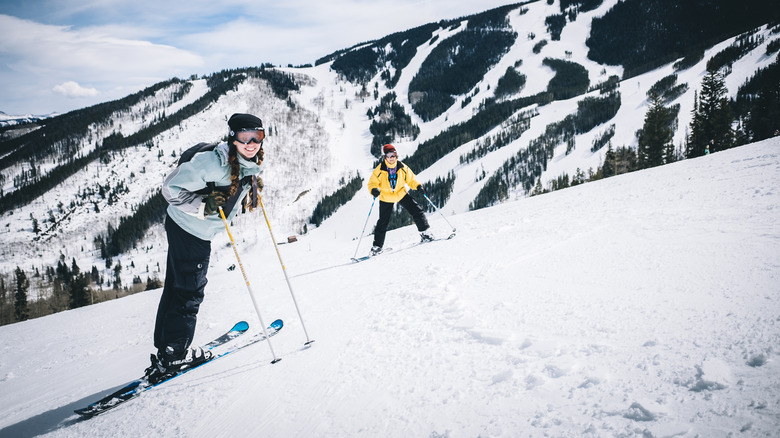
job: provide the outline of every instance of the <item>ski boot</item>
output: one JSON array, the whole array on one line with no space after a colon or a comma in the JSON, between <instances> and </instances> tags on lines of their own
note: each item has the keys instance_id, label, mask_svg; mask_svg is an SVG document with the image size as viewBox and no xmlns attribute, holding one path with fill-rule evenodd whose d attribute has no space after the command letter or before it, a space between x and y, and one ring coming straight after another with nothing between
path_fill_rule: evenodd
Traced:
<instances>
[{"instance_id":1,"label":"ski boot","mask_svg":"<svg viewBox=\"0 0 780 438\"><path fill-rule=\"evenodd\" d=\"M168 379L187 369L195 367L213 358L213 352L199 348L201 347L188 349L182 353L175 353L169 346L165 351L161 351L156 355L150 355L151 365L145 371L145 375L149 381L153 385Z\"/></svg>"}]
</instances>

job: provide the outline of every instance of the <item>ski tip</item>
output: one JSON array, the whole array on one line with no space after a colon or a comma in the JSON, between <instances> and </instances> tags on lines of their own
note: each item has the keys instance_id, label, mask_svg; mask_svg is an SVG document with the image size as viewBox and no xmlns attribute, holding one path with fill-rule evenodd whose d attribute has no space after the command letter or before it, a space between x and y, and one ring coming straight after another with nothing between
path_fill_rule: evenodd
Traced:
<instances>
[{"instance_id":1,"label":"ski tip","mask_svg":"<svg viewBox=\"0 0 780 438\"><path fill-rule=\"evenodd\" d=\"M277 329L277 330L282 328L283 326L283 322L281 319L277 319L270 324L270 327Z\"/></svg>"},{"instance_id":2,"label":"ski tip","mask_svg":"<svg viewBox=\"0 0 780 438\"><path fill-rule=\"evenodd\" d=\"M232 331L247 331L249 328L249 324L245 321L240 321L233 326Z\"/></svg>"}]
</instances>

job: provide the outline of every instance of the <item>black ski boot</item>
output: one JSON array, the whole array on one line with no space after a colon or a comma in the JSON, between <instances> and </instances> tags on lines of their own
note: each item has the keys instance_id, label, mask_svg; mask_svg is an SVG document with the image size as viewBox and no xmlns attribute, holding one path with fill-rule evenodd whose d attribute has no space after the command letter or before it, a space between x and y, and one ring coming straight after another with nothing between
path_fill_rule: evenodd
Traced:
<instances>
[{"instance_id":1,"label":"black ski boot","mask_svg":"<svg viewBox=\"0 0 780 438\"><path fill-rule=\"evenodd\" d=\"M158 355L150 355L151 365L145 370L145 374L151 384L156 384L172 377L186 369L195 367L212 359L213 355L211 351L200 348L193 348L186 350L182 353L176 353L169 347L164 351L158 352Z\"/></svg>"}]
</instances>

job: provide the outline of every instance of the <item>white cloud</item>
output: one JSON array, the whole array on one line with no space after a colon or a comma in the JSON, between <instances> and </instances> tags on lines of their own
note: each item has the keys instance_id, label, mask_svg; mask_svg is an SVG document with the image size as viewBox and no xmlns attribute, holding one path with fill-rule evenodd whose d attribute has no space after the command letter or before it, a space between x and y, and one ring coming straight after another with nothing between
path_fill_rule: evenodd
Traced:
<instances>
[{"instance_id":1,"label":"white cloud","mask_svg":"<svg viewBox=\"0 0 780 438\"><path fill-rule=\"evenodd\" d=\"M202 59L196 54L167 45L155 44L148 41L119 38L114 37L100 28L73 29L69 27L44 25L23 20L16 20L15 29L3 31L2 35L13 32L13 43L0 45L0 55L7 53L18 58L31 74L67 71L76 71L82 76L104 78L108 75L116 75L115 79L136 75L147 75L164 72L183 67L194 68L202 64Z\"/></svg>"},{"instance_id":2,"label":"white cloud","mask_svg":"<svg viewBox=\"0 0 780 438\"><path fill-rule=\"evenodd\" d=\"M77 107L123 97L142 88L175 76L185 78L195 74L209 74L223 69L258 65L267 62L279 65L312 63L317 59L338 50L431 22L460 17L510 3L510 0L345 0L292 0L284 2L265 0L227 0L217 3L207 0L193 0L177 5L176 13L171 13L169 3L149 0L99 0L85 3L74 0L47 2L47 24L36 21L41 7L34 2L23 2L25 19L0 13L0 83L4 84L0 98L0 110L13 113L65 112ZM82 87L64 86L69 81L90 85L97 93L73 101L72 96L83 92Z\"/></svg>"},{"instance_id":3,"label":"white cloud","mask_svg":"<svg viewBox=\"0 0 780 438\"><path fill-rule=\"evenodd\" d=\"M68 81L53 87L53 91L57 93L71 98L86 97L95 96L98 94L98 90L94 88L89 88L83 87L74 81Z\"/></svg>"},{"instance_id":4,"label":"white cloud","mask_svg":"<svg viewBox=\"0 0 780 438\"><path fill-rule=\"evenodd\" d=\"M113 95L110 91L126 87L135 90L175 76L186 77L203 67L203 58L195 53L170 46L131 38L116 38L115 34L130 35L129 30L107 33L105 28L91 28L75 29L71 27L47 25L0 14L0 80L4 89L0 104L0 108L6 112L19 113L63 112L74 108L72 97L91 98L79 100L80 104L90 105L108 99L124 97L123 95ZM80 87L77 83L89 83L91 88Z\"/></svg>"}]
</instances>

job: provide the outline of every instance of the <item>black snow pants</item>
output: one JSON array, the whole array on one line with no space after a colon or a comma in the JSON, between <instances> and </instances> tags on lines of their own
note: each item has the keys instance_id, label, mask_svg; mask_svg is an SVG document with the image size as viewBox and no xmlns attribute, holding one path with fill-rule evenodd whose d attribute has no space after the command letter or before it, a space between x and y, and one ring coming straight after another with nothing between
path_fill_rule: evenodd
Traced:
<instances>
[{"instance_id":1,"label":"black snow pants","mask_svg":"<svg viewBox=\"0 0 780 438\"><path fill-rule=\"evenodd\" d=\"M199 307L203 300L212 242L195 237L178 226L170 217L166 215L165 226L168 242L167 265L164 286L157 313L154 335L154 344L158 351L165 351L168 346L177 354L185 351L190 345L193 339Z\"/></svg>"},{"instance_id":2,"label":"black snow pants","mask_svg":"<svg viewBox=\"0 0 780 438\"><path fill-rule=\"evenodd\" d=\"M381 201L379 203L379 218L376 224L374 232L374 246L383 247L388 226L394 204ZM419 232L426 231L429 227L424 211L414 199L407 193L398 203L411 214Z\"/></svg>"}]
</instances>

